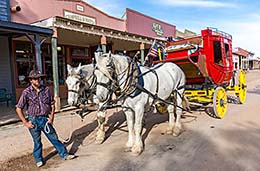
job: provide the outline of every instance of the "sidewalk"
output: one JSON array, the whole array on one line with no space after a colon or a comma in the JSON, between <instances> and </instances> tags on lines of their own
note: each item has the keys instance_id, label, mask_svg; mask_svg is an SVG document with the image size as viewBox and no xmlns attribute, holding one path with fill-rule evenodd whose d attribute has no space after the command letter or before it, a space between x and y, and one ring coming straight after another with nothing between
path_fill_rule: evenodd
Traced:
<instances>
[{"instance_id":1,"label":"sidewalk","mask_svg":"<svg viewBox=\"0 0 260 171\"><path fill-rule=\"evenodd\" d=\"M16 113L15 108L15 106L14 105L10 105L8 108L6 105L2 104L0 106L0 127L6 125L15 123L20 122L21 122L21 121ZM66 104L66 99L64 99L63 101L62 99L62 104L61 111L57 112L58 114L66 111L76 109L73 107L67 107Z\"/></svg>"},{"instance_id":2,"label":"sidewalk","mask_svg":"<svg viewBox=\"0 0 260 171\"><path fill-rule=\"evenodd\" d=\"M0 106L0 126L3 126L9 124L15 123L20 121L19 117L18 116L15 111L15 107L13 106L14 107L10 107Z\"/></svg>"}]
</instances>

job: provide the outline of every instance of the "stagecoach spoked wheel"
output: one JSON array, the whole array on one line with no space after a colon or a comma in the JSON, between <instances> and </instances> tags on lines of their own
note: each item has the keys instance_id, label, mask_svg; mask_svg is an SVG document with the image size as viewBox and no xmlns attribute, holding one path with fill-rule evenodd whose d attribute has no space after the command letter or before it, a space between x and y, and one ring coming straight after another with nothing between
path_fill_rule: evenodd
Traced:
<instances>
[{"instance_id":1,"label":"stagecoach spoked wheel","mask_svg":"<svg viewBox=\"0 0 260 171\"><path fill-rule=\"evenodd\" d=\"M239 74L239 79L238 77L239 81L238 79L239 83L239 93L237 94L240 104L241 104L245 103L246 97L247 86L246 85L246 78L245 73L244 71L240 71Z\"/></svg>"},{"instance_id":2,"label":"stagecoach spoked wheel","mask_svg":"<svg viewBox=\"0 0 260 171\"><path fill-rule=\"evenodd\" d=\"M213 97L213 111L215 116L219 118L223 118L225 116L227 109L227 97L225 89L222 87L217 87L214 92Z\"/></svg>"}]
</instances>

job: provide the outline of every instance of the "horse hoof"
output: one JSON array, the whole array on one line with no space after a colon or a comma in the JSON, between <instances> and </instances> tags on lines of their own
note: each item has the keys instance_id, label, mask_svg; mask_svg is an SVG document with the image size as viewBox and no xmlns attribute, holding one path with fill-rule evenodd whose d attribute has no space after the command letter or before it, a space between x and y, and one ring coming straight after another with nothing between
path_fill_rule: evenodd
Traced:
<instances>
[{"instance_id":1,"label":"horse hoof","mask_svg":"<svg viewBox=\"0 0 260 171\"><path fill-rule=\"evenodd\" d=\"M126 147L124 150L124 152L131 152L131 147Z\"/></svg>"},{"instance_id":2,"label":"horse hoof","mask_svg":"<svg viewBox=\"0 0 260 171\"><path fill-rule=\"evenodd\" d=\"M139 152L134 152L132 151L131 155L135 157L139 156L142 152L143 151Z\"/></svg>"},{"instance_id":3,"label":"horse hoof","mask_svg":"<svg viewBox=\"0 0 260 171\"><path fill-rule=\"evenodd\" d=\"M101 140L95 140L95 144L102 144L104 142Z\"/></svg>"},{"instance_id":4,"label":"horse hoof","mask_svg":"<svg viewBox=\"0 0 260 171\"><path fill-rule=\"evenodd\" d=\"M176 133L171 134L175 137L178 137L180 135Z\"/></svg>"},{"instance_id":5,"label":"horse hoof","mask_svg":"<svg viewBox=\"0 0 260 171\"><path fill-rule=\"evenodd\" d=\"M171 129L167 129L166 132L167 135L169 135L173 134L173 130Z\"/></svg>"},{"instance_id":6,"label":"horse hoof","mask_svg":"<svg viewBox=\"0 0 260 171\"><path fill-rule=\"evenodd\" d=\"M172 135L175 137L179 136L181 133L181 129L177 128L174 128Z\"/></svg>"},{"instance_id":7,"label":"horse hoof","mask_svg":"<svg viewBox=\"0 0 260 171\"><path fill-rule=\"evenodd\" d=\"M135 146L137 147L132 147L131 152L132 152L131 155L135 156L139 156L142 152L144 150L140 147Z\"/></svg>"},{"instance_id":8,"label":"horse hoof","mask_svg":"<svg viewBox=\"0 0 260 171\"><path fill-rule=\"evenodd\" d=\"M95 144L102 144L104 141L104 139L102 138L98 139L96 139L95 142Z\"/></svg>"}]
</instances>

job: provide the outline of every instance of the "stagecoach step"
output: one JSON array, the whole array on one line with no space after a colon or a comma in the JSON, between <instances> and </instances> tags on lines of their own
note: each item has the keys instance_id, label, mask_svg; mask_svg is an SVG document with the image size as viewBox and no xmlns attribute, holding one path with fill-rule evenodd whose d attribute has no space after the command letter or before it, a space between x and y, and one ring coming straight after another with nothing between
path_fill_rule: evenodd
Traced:
<instances>
[{"instance_id":1,"label":"stagecoach step","mask_svg":"<svg viewBox=\"0 0 260 171\"><path fill-rule=\"evenodd\" d=\"M211 105L206 105L206 106L200 103L193 102L189 102L189 105L193 105L194 106L208 108L213 106Z\"/></svg>"}]
</instances>

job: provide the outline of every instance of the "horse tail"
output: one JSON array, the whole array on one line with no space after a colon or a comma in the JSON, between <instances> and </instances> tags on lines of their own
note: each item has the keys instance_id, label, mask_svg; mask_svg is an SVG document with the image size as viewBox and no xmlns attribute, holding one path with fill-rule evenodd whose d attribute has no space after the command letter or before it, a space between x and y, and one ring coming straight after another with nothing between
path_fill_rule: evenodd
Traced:
<instances>
[{"instance_id":1,"label":"horse tail","mask_svg":"<svg viewBox=\"0 0 260 171\"><path fill-rule=\"evenodd\" d=\"M183 108L189 112L191 111L190 106L190 104L188 100L185 95L183 95L182 102L182 104Z\"/></svg>"}]
</instances>

